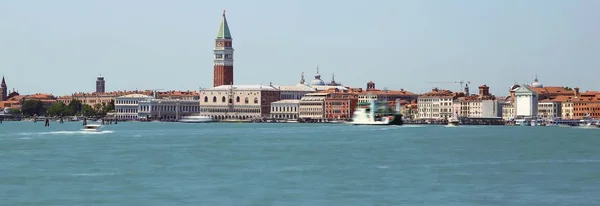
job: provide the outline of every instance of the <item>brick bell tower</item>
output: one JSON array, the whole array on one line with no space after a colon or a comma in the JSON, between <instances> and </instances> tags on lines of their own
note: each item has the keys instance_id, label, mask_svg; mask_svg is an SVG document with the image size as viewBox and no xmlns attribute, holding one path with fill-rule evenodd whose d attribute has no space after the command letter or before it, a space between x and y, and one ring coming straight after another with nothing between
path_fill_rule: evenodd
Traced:
<instances>
[{"instance_id":1,"label":"brick bell tower","mask_svg":"<svg viewBox=\"0 0 600 206\"><path fill-rule=\"evenodd\" d=\"M215 87L223 85L233 85L233 56L234 50L232 46L232 40L225 14L225 9L223 12L222 18L215 41L214 56L214 82L213 86Z\"/></svg>"}]
</instances>

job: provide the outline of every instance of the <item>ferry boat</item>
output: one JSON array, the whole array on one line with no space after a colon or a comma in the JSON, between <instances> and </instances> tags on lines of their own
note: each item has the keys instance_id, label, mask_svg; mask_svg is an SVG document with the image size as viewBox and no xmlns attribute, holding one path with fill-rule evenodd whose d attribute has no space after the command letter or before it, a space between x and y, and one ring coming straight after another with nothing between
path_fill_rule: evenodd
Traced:
<instances>
[{"instance_id":1,"label":"ferry boat","mask_svg":"<svg viewBox=\"0 0 600 206\"><path fill-rule=\"evenodd\" d=\"M192 116L187 116L183 117L177 121L184 123L203 123L214 122L214 119L208 116L205 116L196 115Z\"/></svg>"},{"instance_id":2,"label":"ferry boat","mask_svg":"<svg viewBox=\"0 0 600 206\"><path fill-rule=\"evenodd\" d=\"M88 132L99 132L101 130L102 126L103 125L95 124L86 124L88 125L84 125L82 130Z\"/></svg>"},{"instance_id":3,"label":"ferry boat","mask_svg":"<svg viewBox=\"0 0 600 206\"><path fill-rule=\"evenodd\" d=\"M370 102L364 103L359 103L359 104L353 114L352 121L346 123L356 125L403 125L402 115L398 113L392 111L387 102L383 101L379 101L371 100Z\"/></svg>"},{"instance_id":4,"label":"ferry boat","mask_svg":"<svg viewBox=\"0 0 600 206\"><path fill-rule=\"evenodd\" d=\"M459 109L457 105L454 105L454 107L453 112L454 110L453 116L449 119L448 120L448 126L457 126L461 123L460 122L458 118L458 112L457 112Z\"/></svg>"}]
</instances>

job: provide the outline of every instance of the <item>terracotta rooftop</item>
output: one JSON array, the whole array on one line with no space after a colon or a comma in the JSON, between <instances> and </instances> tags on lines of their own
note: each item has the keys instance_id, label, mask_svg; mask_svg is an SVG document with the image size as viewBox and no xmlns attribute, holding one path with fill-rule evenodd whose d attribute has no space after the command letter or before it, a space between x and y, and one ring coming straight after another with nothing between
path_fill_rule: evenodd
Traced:
<instances>
[{"instance_id":1,"label":"terracotta rooftop","mask_svg":"<svg viewBox=\"0 0 600 206\"><path fill-rule=\"evenodd\" d=\"M380 90L374 89L372 90L359 92L362 94L369 94L386 95L410 95L412 96L417 94L401 89L402 90Z\"/></svg>"},{"instance_id":2,"label":"terracotta rooftop","mask_svg":"<svg viewBox=\"0 0 600 206\"><path fill-rule=\"evenodd\" d=\"M419 95L419 97L456 97L458 94L459 93L455 93L449 90L443 90L436 88L435 88L430 91L430 92Z\"/></svg>"}]
</instances>

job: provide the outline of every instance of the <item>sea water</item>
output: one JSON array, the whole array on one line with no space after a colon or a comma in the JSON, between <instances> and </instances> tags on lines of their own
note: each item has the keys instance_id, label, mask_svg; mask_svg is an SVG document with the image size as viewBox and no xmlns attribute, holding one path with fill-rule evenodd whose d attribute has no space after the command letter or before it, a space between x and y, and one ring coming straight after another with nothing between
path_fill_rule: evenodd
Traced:
<instances>
[{"instance_id":1,"label":"sea water","mask_svg":"<svg viewBox=\"0 0 600 206\"><path fill-rule=\"evenodd\" d=\"M5 122L0 127L0 205L161 205L342 205L346 206L387 205L600 205L600 129L587 129L551 127L485 126L356 126L340 124L213 123L201 124L120 122L116 125L107 125L102 132L82 132L81 122L60 124L52 121L50 127L44 127L43 122Z\"/></svg>"}]
</instances>

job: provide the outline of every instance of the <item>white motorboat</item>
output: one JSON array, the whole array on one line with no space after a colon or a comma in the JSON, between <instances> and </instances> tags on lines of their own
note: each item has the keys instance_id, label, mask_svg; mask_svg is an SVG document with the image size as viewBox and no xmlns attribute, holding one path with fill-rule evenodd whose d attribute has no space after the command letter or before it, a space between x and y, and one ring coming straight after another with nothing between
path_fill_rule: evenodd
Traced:
<instances>
[{"instance_id":1,"label":"white motorboat","mask_svg":"<svg viewBox=\"0 0 600 206\"><path fill-rule=\"evenodd\" d=\"M203 123L214 122L214 119L208 116L205 116L196 115L192 116L187 116L183 117L177 121L184 123Z\"/></svg>"},{"instance_id":2,"label":"white motorboat","mask_svg":"<svg viewBox=\"0 0 600 206\"><path fill-rule=\"evenodd\" d=\"M460 121L456 119L450 119L448 122L448 126L458 126L460 123Z\"/></svg>"},{"instance_id":3,"label":"white motorboat","mask_svg":"<svg viewBox=\"0 0 600 206\"><path fill-rule=\"evenodd\" d=\"M459 117L458 112L460 108L455 104L453 107L453 111L454 111L453 115L448 121L448 126L457 126L461 123L460 122L458 118Z\"/></svg>"},{"instance_id":4,"label":"white motorboat","mask_svg":"<svg viewBox=\"0 0 600 206\"><path fill-rule=\"evenodd\" d=\"M394 113L388 105L387 102L379 102L372 100L367 103L360 103L356 109L353 114L352 121L348 122L348 124L359 125L403 125L402 114Z\"/></svg>"},{"instance_id":5,"label":"white motorboat","mask_svg":"<svg viewBox=\"0 0 600 206\"><path fill-rule=\"evenodd\" d=\"M88 125L84 125L82 130L88 132L99 132L101 130L102 126L103 125L95 124L86 124Z\"/></svg>"}]
</instances>

